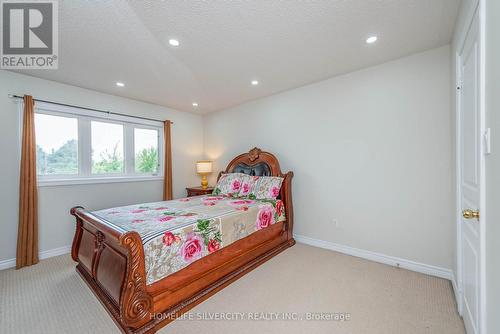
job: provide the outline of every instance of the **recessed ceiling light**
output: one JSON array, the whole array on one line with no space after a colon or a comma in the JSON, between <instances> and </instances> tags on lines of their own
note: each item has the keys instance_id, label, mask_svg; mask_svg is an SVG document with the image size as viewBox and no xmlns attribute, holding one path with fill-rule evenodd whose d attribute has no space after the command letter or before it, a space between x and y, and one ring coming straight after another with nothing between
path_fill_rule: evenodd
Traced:
<instances>
[{"instance_id":1,"label":"recessed ceiling light","mask_svg":"<svg viewBox=\"0 0 500 334\"><path fill-rule=\"evenodd\" d=\"M169 39L169 41L168 41L171 46L179 46L180 44L180 42L178 40L174 39Z\"/></svg>"},{"instance_id":2,"label":"recessed ceiling light","mask_svg":"<svg viewBox=\"0 0 500 334\"><path fill-rule=\"evenodd\" d=\"M193 102L192 105L194 107L198 107L198 103L197 102Z\"/></svg>"},{"instance_id":3,"label":"recessed ceiling light","mask_svg":"<svg viewBox=\"0 0 500 334\"><path fill-rule=\"evenodd\" d=\"M122 82L116 82L116 86L120 87L124 87L126 85Z\"/></svg>"},{"instance_id":4,"label":"recessed ceiling light","mask_svg":"<svg viewBox=\"0 0 500 334\"><path fill-rule=\"evenodd\" d=\"M378 36L371 36L366 39L366 43L371 44L376 42L378 38L376 37Z\"/></svg>"},{"instance_id":5,"label":"recessed ceiling light","mask_svg":"<svg viewBox=\"0 0 500 334\"><path fill-rule=\"evenodd\" d=\"M259 81L255 80L253 80L252 79L251 84L255 86L259 84Z\"/></svg>"}]
</instances>

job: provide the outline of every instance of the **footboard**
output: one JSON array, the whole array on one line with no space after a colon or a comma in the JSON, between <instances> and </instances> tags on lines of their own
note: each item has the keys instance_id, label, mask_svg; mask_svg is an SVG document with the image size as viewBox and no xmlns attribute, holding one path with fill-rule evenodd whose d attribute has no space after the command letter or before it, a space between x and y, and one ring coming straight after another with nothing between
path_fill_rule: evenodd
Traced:
<instances>
[{"instance_id":1,"label":"footboard","mask_svg":"<svg viewBox=\"0 0 500 334\"><path fill-rule=\"evenodd\" d=\"M151 285L146 285L144 252L141 239L138 233L121 231L81 207L74 207L70 213L76 217L76 230L72 247L72 258L78 263L76 269L110 314L123 333L153 333L160 328L243 275L295 243L290 237L291 220L280 222L255 232L223 248L216 253L210 254L198 260L190 266L170 275Z\"/></svg>"},{"instance_id":2,"label":"footboard","mask_svg":"<svg viewBox=\"0 0 500 334\"><path fill-rule=\"evenodd\" d=\"M137 328L150 321L153 317L153 303L152 296L147 293L146 289L144 253L140 235L135 232L122 232L80 207L71 208L71 214L75 216L77 221L75 235L72 247L72 259L78 262L77 269L84 279L88 283L115 320L122 326Z\"/></svg>"}]
</instances>

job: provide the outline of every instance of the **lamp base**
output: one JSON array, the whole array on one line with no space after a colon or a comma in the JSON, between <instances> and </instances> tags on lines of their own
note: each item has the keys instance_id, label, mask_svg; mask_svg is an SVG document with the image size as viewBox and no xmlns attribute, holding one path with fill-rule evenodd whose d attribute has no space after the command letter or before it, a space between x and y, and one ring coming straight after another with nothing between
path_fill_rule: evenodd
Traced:
<instances>
[{"instance_id":1,"label":"lamp base","mask_svg":"<svg viewBox=\"0 0 500 334\"><path fill-rule=\"evenodd\" d=\"M202 189L206 189L208 187L208 183L207 176L203 174L202 176L201 185Z\"/></svg>"}]
</instances>

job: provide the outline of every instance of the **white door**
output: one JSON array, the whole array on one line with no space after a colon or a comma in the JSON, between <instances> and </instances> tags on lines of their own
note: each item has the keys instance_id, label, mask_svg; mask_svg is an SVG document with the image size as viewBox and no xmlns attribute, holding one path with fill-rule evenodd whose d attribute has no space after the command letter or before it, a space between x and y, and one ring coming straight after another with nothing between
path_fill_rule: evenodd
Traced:
<instances>
[{"instance_id":1,"label":"white door","mask_svg":"<svg viewBox=\"0 0 500 334\"><path fill-rule=\"evenodd\" d=\"M482 162L482 130L480 96L480 65L479 24L477 15L472 23L459 57L459 61L461 80L459 88L459 143L460 147L459 158L459 180L460 202L462 212L459 224L461 263L460 268L462 291L462 304L461 310L466 329L468 334L481 334L480 321L480 301L481 267L480 208L483 167Z\"/></svg>"}]
</instances>

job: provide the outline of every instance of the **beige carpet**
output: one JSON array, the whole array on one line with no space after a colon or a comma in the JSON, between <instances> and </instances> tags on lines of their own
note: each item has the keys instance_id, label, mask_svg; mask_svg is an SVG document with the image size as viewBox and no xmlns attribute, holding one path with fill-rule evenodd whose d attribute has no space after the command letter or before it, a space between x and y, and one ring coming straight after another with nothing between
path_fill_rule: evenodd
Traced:
<instances>
[{"instance_id":1,"label":"beige carpet","mask_svg":"<svg viewBox=\"0 0 500 334\"><path fill-rule=\"evenodd\" d=\"M233 321L197 320L176 320L158 333L236 333L240 334L273 333L326 333L413 334L420 333L455 334L464 333L463 324L457 313L451 286L449 281L383 265L325 250L298 244L247 275L192 310L193 318L216 316L231 316L236 319L235 312L242 312L246 318L249 313L258 313L254 318L272 317L272 312L294 318L315 312L319 314L349 313L350 321L316 320L253 320ZM46 260L35 266L17 271L7 270L0 272L0 333L93 333L119 333L112 320L74 270L74 264L68 254Z\"/></svg>"}]
</instances>

